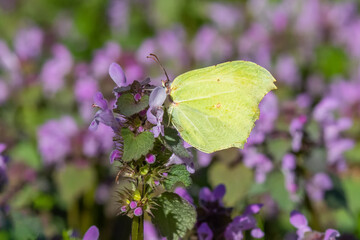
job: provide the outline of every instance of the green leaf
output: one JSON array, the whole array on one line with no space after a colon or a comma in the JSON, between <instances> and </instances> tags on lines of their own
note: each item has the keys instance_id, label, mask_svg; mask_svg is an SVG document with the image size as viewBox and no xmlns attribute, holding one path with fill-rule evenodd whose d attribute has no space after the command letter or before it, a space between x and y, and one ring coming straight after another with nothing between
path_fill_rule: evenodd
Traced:
<instances>
[{"instance_id":1,"label":"green leaf","mask_svg":"<svg viewBox=\"0 0 360 240\"><path fill-rule=\"evenodd\" d=\"M14 212L12 213L11 214L12 220L14 225L12 231L12 239L40 239L40 236L44 236L42 230L43 228L39 217L31 216L26 215L19 212Z\"/></svg>"},{"instance_id":2,"label":"green leaf","mask_svg":"<svg viewBox=\"0 0 360 240\"><path fill-rule=\"evenodd\" d=\"M121 134L124 140L124 152L122 160L126 162L139 159L141 156L146 154L153 148L155 140L153 133L149 132L143 132L135 136L133 132L126 128L122 128L124 129L121 129Z\"/></svg>"},{"instance_id":3,"label":"green leaf","mask_svg":"<svg viewBox=\"0 0 360 240\"><path fill-rule=\"evenodd\" d=\"M294 203L290 200L289 195L289 194L285 188L284 175L280 172L271 172L267 177L265 184L269 192L273 198L278 204L280 208L285 210L290 211L295 208L294 207Z\"/></svg>"},{"instance_id":4,"label":"green leaf","mask_svg":"<svg viewBox=\"0 0 360 240\"><path fill-rule=\"evenodd\" d=\"M65 203L69 205L79 197L83 194L92 189L94 185L96 177L95 171L90 167L80 167L73 165L68 165L63 168L57 171L54 177L62 199Z\"/></svg>"},{"instance_id":5,"label":"green leaf","mask_svg":"<svg viewBox=\"0 0 360 240\"><path fill-rule=\"evenodd\" d=\"M132 116L134 114L138 113L143 110L148 106L149 98L148 94L143 96L142 97L139 102L135 102L134 97L131 93L127 93L120 96L117 101L117 112L124 115L128 117Z\"/></svg>"},{"instance_id":6,"label":"green leaf","mask_svg":"<svg viewBox=\"0 0 360 240\"><path fill-rule=\"evenodd\" d=\"M24 163L33 168L37 170L39 170L42 164L40 160L40 157L37 150L35 145L34 145L29 142L21 142L16 145L10 150L10 154L11 159L14 159L15 161Z\"/></svg>"},{"instance_id":7,"label":"green leaf","mask_svg":"<svg viewBox=\"0 0 360 240\"><path fill-rule=\"evenodd\" d=\"M220 184L224 184L227 190L224 198L224 202L229 206L233 206L237 202L243 198L248 192L253 182L253 175L252 170L248 169L242 164L238 164L234 166L230 167L227 165L219 162L215 162L217 163L212 164L208 171L209 182L213 188Z\"/></svg>"},{"instance_id":8,"label":"green leaf","mask_svg":"<svg viewBox=\"0 0 360 240\"><path fill-rule=\"evenodd\" d=\"M181 164L182 165L173 165L170 170L166 179L164 182L165 189L168 190L168 191L174 188L174 187L177 183L181 183L186 187L190 186L192 182L190 175L191 174L187 171L186 166Z\"/></svg>"},{"instance_id":9,"label":"green leaf","mask_svg":"<svg viewBox=\"0 0 360 240\"><path fill-rule=\"evenodd\" d=\"M156 208L152 210L154 217L152 221L158 228L162 236L167 237L168 240L179 239L185 236L186 232L192 229L196 221L196 213L195 208L182 198L174 193L166 192L153 200L156 202L157 206Z\"/></svg>"},{"instance_id":10,"label":"green leaf","mask_svg":"<svg viewBox=\"0 0 360 240\"><path fill-rule=\"evenodd\" d=\"M349 59L347 55L344 50L338 47L333 46L329 45L320 45L320 47L316 49L316 60L317 60L314 66L316 70L319 70L325 77L329 79L334 76L346 74L348 71L349 63Z\"/></svg>"},{"instance_id":11,"label":"green leaf","mask_svg":"<svg viewBox=\"0 0 360 240\"><path fill-rule=\"evenodd\" d=\"M164 144L166 148L167 148L176 155L180 157L181 158L191 158L191 156L189 152L183 145L183 140L180 138L176 129L168 127L167 126L164 130Z\"/></svg>"}]
</instances>

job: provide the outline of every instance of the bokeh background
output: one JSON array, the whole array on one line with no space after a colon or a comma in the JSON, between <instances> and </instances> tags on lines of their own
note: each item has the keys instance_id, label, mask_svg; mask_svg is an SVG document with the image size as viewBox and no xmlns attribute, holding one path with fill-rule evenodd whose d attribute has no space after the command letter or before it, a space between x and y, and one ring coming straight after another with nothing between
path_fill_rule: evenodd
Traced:
<instances>
[{"instance_id":1,"label":"bokeh background","mask_svg":"<svg viewBox=\"0 0 360 240\"><path fill-rule=\"evenodd\" d=\"M321 232L330 227L340 230L343 239L359 239L360 235L360 10L357 0L334 1L313 0L189 1L149 0L0 0L0 144L0 180L0 239L62 239L63 233L72 229L80 237L92 225L99 226L101 239L129 239L130 219L115 216L112 194L117 189L114 180L118 168L109 164L108 156L113 146L111 129L101 125L96 133L87 130L93 116L93 95L100 90L111 100L114 85L108 74L108 67L113 62L119 63L130 80L141 80L149 76L154 84L159 84L164 75L158 65L145 57L150 53L156 54L172 78L188 70L236 59L251 60L268 69L276 77L278 89L265 97L261 104L261 115L244 151L232 149L209 155L194 151L197 170L193 176L194 184L188 191L197 202L199 188L224 183L227 189L225 204L234 208L234 214L240 214L246 204L262 202L264 206L259 217L266 239L293 239L296 230L289 222L289 212L295 208L306 215L312 228Z\"/></svg>"}]
</instances>

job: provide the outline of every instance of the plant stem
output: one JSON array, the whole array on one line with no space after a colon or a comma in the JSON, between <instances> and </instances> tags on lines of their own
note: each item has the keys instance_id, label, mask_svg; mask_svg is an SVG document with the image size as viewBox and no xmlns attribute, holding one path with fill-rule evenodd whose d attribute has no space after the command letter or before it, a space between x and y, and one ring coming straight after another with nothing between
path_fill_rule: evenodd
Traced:
<instances>
[{"instance_id":1,"label":"plant stem","mask_svg":"<svg viewBox=\"0 0 360 240\"><path fill-rule=\"evenodd\" d=\"M143 240L144 238L143 232L144 228L144 215L142 215L138 217L134 216L132 223L132 240Z\"/></svg>"}]
</instances>

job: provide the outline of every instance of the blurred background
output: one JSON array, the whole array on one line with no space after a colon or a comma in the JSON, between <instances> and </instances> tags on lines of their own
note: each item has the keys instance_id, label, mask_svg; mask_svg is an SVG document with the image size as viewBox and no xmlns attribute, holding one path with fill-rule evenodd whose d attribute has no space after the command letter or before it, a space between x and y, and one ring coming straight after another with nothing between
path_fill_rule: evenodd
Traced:
<instances>
[{"instance_id":1,"label":"blurred background","mask_svg":"<svg viewBox=\"0 0 360 240\"><path fill-rule=\"evenodd\" d=\"M149 53L156 53L172 79L185 71L226 61L239 59L253 61L269 70L276 77L278 89L265 97L261 104L261 114L244 150L231 149L210 155L194 151L197 171L193 176L194 184L188 191L197 202L199 188L224 183L227 189L225 205L234 208L234 214L239 215L246 204L262 202L264 206L259 217L266 239L293 239L296 230L289 222L289 212L295 208L307 216L311 228L322 232L331 227L339 230L343 239L360 239L360 15L358 0L292 0L210 1L128 0L0 0L0 239L60 239L71 229L74 235L81 236L92 225L99 226L101 239L129 239L130 219L115 216L113 194L116 189L114 182L117 168L110 165L108 156L113 146L111 129L101 125L96 132L87 131L93 116L93 95L101 90L108 99L115 99L111 91L115 85L108 75L108 67L113 62L119 63L130 80L141 80L149 76L155 85L165 78L160 68L146 57Z\"/></svg>"}]
</instances>

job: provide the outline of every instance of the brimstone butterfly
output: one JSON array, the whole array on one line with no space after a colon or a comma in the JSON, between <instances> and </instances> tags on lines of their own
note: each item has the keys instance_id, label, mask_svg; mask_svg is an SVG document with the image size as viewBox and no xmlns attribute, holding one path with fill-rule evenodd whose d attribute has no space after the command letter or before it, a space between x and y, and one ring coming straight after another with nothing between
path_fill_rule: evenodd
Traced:
<instances>
[{"instance_id":1,"label":"brimstone butterfly","mask_svg":"<svg viewBox=\"0 0 360 240\"><path fill-rule=\"evenodd\" d=\"M187 72L176 77L172 83L165 82L166 92L170 101L167 111L172 124L178 131L183 139L191 145L201 151L208 153L232 147L242 148L254 126L255 121L259 118L259 104L263 97L270 91L277 88L274 83L276 81L270 73L265 69L254 63L246 61L231 61L208 67ZM165 99L165 88L157 87L150 98L150 103Z\"/></svg>"}]
</instances>

